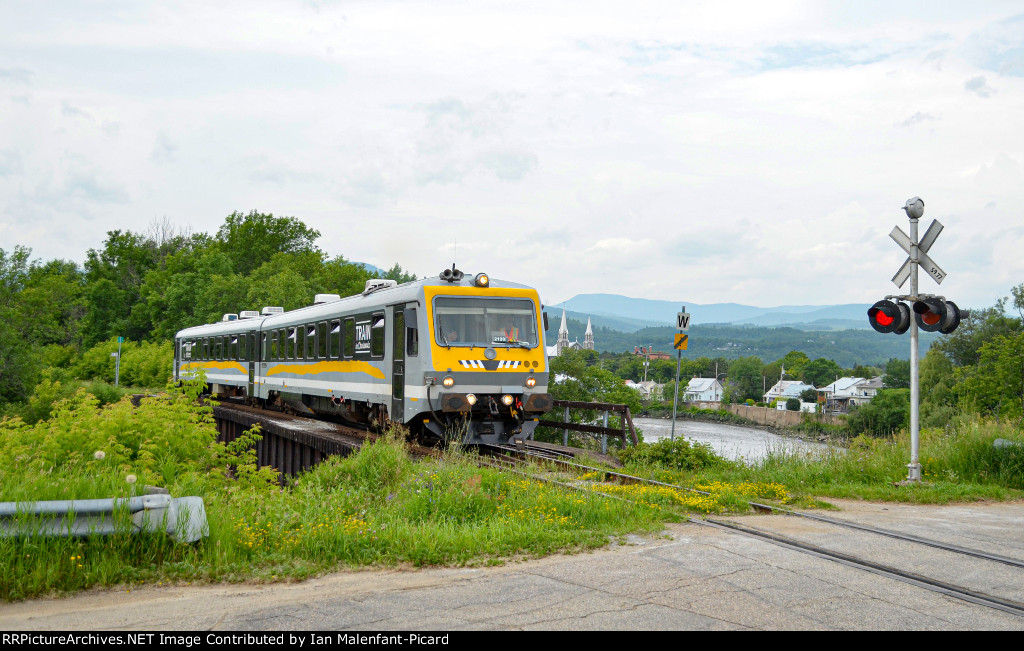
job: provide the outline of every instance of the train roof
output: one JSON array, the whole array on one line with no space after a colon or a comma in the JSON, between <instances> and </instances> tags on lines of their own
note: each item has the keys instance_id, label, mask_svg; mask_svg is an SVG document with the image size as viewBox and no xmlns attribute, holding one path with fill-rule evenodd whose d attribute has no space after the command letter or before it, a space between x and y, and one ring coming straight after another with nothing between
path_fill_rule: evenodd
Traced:
<instances>
[{"instance_id":1,"label":"train roof","mask_svg":"<svg viewBox=\"0 0 1024 651\"><path fill-rule=\"evenodd\" d=\"M428 286L451 287L474 287L473 275L466 273L460 281L446 281L436 276L393 286L387 286L329 302L316 304L281 313L251 318L226 321L188 327L176 333L175 338L223 334L292 325L331 317L340 312L368 311L397 303L417 301L423 295L423 288ZM489 288L535 289L527 285L491 278Z\"/></svg>"}]
</instances>

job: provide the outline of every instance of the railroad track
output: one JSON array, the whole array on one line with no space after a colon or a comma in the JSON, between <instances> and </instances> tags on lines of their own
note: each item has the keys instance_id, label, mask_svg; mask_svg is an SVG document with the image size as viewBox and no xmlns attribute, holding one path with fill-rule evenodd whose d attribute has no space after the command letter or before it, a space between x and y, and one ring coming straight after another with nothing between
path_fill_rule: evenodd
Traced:
<instances>
[{"instance_id":1,"label":"railroad track","mask_svg":"<svg viewBox=\"0 0 1024 651\"><path fill-rule=\"evenodd\" d=\"M824 559L982 606L1024 617L1024 604L1013 598L991 594L937 578L849 554L796 538L718 518L688 518L690 524L717 529L753 538L795 551ZM951 555L967 556L1015 569L1006 571L1020 574L1016 580L1005 580L1010 585L1024 585L1024 560L940 541L816 514L803 512L772 504L749 502L755 510L811 520L831 526L853 529L879 536L940 550ZM567 469L601 473L606 477L617 481L655 485L706 495L710 493L695 489L552 458L522 449L512 449L502 446L500 454L513 455L521 462L529 458L538 463L555 465ZM519 472L536 480L554 484L587 493L635 503L627 498L606 494L596 490L553 480L539 475ZM950 556L948 562L951 567L956 565L955 556Z\"/></svg>"},{"instance_id":2,"label":"railroad track","mask_svg":"<svg viewBox=\"0 0 1024 651\"><path fill-rule=\"evenodd\" d=\"M839 551L790 536L719 518L688 518L696 526L708 527L753 538L788 549L845 565L975 604L1024 617L1024 604L1014 598L995 595L940 579ZM477 446L481 453L480 464L562 487L612 499L636 503L629 499L521 470L527 464L551 466L576 473L599 473L602 478L618 482L647 484L707 495L704 491L577 463L569 452L547 446L534 446L527 443L523 445L498 445ZM760 502L748 502L756 510L811 520L825 525L858 530L872 535L939 550L950 555L971 557L986 563L995 563L1007 568L1006 572L1019 573L1019 578L1006 581L1011 585L1024 585L1024 560L926 538ZM275 422L275 427L286 429L290 426L304 431L305 435L324 438L331 441L340 438L350 442L351 450L367 441L376 441L380 436L364 428L345 425L223 402L218 408L244 412ZM443 453L439 449L410 445L411 453L422 456L440 457Z\"/></svg>"}]
</instances>

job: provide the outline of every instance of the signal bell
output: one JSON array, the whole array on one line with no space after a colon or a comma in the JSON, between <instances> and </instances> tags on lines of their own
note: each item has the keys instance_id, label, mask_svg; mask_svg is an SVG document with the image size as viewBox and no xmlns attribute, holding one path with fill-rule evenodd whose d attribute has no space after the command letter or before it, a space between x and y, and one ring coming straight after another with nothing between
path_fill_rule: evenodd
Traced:
<instances>
[{"instance_id":1,"label":"signal bell","mask_svg":"<svg viewBox=\"0 0 1024 651\"><path fill-rule=\"evenodd\" d=\"M907 305L901 302L893 302L889 300L882 300L877 302L868 310L869 322L873 329L882 333L904 334L910 327L910 310Z\"/></svg>"},{"instance_id":2,"label":"signal bell","mask_svg":"<svg viewBox=\"0 0 1024 651\"><path fill-rule=\"evenodd\" d=\"M913 309L915 316L915 320L921 329L928 332L939 332L943 334L951 334L960 324L962 314L958 307L955 303L936 298L926 298L914 302Z\"/></svg>"}]
</instances>

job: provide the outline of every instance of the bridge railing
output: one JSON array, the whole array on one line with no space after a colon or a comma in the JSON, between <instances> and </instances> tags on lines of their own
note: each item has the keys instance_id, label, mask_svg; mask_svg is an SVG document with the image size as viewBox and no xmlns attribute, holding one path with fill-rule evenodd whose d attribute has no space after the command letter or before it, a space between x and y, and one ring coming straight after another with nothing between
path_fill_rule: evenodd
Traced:
<instances>
[{"instance_id":1,"label":"bridge railing","mask_svg":"<svg viewBox=\"0 0 1024 651\"><path fill-rule=\"evenodd\" d=\"M620 438L624 448L630 441L634 445L638 445L638 439L628 406L623 404L573 401L554 400L552 414L558 409L563 409L563 421L547 420L540 421L540 425L563 430L563 445L568 445L568 431L573 431L601 437L601 443L602 453L607 453L607 437ZM578 409L602 412L602 426L584 423L575 423L570 420L572 409ZM609 413L616 413L621 414L621 428L608 427Z\"/></svg>"}]
</instances>

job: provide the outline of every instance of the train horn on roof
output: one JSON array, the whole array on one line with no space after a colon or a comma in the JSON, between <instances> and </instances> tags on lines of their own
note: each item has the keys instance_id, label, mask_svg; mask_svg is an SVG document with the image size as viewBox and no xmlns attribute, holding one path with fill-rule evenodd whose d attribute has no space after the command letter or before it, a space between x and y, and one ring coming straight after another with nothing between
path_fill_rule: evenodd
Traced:
<instances>
[{"instance_id":1,"label":"train horn on roof","mask_svg":"<svg viewBox=\"0 0 1024 651\"><path fill-rule=\"evenodd\" d=\"M439 279L449 282L456 282L461 281L464 276L463 272L455 268L454 263L451 269L444 269L439 275Z\"/></svg>"}]
</instances>

